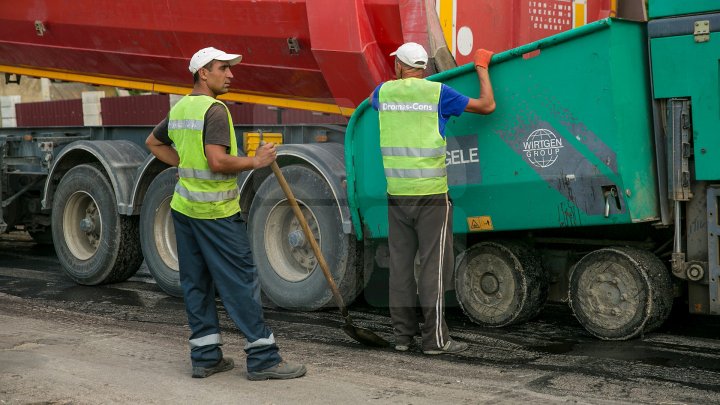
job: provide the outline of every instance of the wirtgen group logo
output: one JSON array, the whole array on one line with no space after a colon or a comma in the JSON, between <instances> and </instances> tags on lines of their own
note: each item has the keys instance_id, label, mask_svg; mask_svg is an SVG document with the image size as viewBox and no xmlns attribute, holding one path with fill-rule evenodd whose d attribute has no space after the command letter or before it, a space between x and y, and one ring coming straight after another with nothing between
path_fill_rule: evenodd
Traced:
<instances>
[{"instance_id":1,"label":"wirtgen group logo","mask_svg":"<svg viewBox=\"0 0 720 405\"><path fill-rule=\"evenodd\" d=\"M534 166L541 168L546 168L555 163L563 146L562 141L550 130L541 128L533 131L523 143L523 151L529 162Z\"/></svg>"}]
</instances>

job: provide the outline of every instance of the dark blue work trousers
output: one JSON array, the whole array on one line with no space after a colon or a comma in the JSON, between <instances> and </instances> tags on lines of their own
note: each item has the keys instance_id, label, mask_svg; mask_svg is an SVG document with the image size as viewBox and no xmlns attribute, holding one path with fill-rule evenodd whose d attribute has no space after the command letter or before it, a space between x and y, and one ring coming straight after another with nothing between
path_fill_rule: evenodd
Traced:
<instances>
[{"instance_id":1,"label":"dark blue work trousers","mask_svg":"<svg viewBox=\"0 0 720 405\"><path fill-rule=\"evenodd\" d=\"M272 333L265 323L264 319L257 273L247 235L246 225L239 213L226 218L216 219L193 219L172 209L172 215L175 229L180 273L180 278L191 335L190 340L192 366L208 367L215 365L223 356L221 348L222 342L215 299L217 291L229 316L246 338L247 371L259 371L273 366L282 361Z\"/></svg>"}]
</instances>

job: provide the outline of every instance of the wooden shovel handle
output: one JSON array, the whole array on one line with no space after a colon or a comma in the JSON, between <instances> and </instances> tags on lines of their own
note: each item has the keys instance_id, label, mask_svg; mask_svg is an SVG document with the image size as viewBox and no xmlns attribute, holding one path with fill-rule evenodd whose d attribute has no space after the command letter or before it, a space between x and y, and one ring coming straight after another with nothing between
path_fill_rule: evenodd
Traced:
<instances>
[{"instance_id":1,"label":"wooden shovel handle","mask_svg":"<svg viewBox=\"0 0 720 405\"><path fill-rule=\"evenodd\" d=\"M289 186L277 163L274 160L271 165L271 168L289 202L295 216L300 223L306 239L310 243L314 253L323 272L343 316L347 316L347 310L340 294L337 286L330 272L329 268L312 232L309 227L305 218L301 211L292 191Z\"/></svg>"}]
</instances>

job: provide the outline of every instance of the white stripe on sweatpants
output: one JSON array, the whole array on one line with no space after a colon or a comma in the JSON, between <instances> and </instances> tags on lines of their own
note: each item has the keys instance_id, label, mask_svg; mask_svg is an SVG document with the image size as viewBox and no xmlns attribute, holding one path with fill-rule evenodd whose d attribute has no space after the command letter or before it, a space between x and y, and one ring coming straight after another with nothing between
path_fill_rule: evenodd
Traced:
<instances>
[{"instance_id":1,"label":"white stripe on sweatpants","mask_svg":"<svg viewBox=\"0 0 720 405\"><path fill-rule=\"evenodd\" d=\"M449 203L447 195L445 195L446 209L445 220L444 220L441 232L439 263L438 268L438 292L436 300L436 327L435 331L436 337L436 342L439 348L443 348L445 344L445 337L443 336L442 325L444 301L443 273L445 248L447 236L447 231L449 215Z\"/></svg>"}]
</instances>

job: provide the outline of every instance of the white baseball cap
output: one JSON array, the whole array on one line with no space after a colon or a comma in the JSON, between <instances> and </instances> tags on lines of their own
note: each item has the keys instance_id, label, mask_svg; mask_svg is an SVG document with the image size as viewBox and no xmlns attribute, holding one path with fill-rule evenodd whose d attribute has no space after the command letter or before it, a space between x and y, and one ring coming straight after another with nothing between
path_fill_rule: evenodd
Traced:
<instances>
[{"instance_id":1,"label":"white baseball cap","mask_svg":"<svg viewBox=\"0 0 720 405\"><path fill-rule=\"evenodd\" d=\"M200 50L195 53L190 60L189 69L192 74L194 74L201 68L213 60L227 61L232 66L240 62L242 58L242 55L236 54L229 54L217 49L213 47L208 47Z\"/></svg>"},{"instance_id":2,"label":"white baseball cap","mask_svg":"<svg viewBox=\"0 0 720 405\"><path fill-rule=\"evenodd\" d=\"M411 67L424 69L427 67L428 55L423 46L414 42L407 42L399 47L396 51L390 54L390 56L396 56L401 61Z\"/></svg>"}]
</instances>

